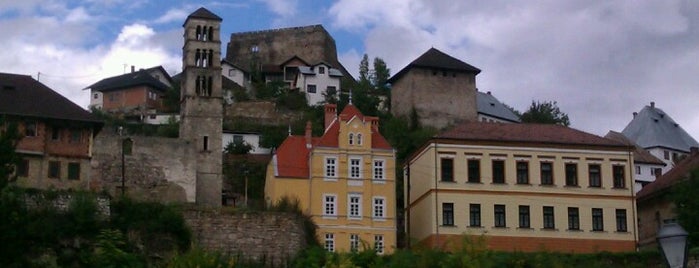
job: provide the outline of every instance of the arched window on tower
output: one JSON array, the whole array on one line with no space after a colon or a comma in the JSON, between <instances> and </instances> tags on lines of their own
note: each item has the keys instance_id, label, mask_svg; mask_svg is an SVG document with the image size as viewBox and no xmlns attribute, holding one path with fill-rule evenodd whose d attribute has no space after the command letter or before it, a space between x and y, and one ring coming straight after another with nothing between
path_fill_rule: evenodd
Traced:
<instances>
[{"instance_id":1,"label":"arched window on tower","mask_svg":"<svg viewBox=\"0 0 699 268\"><path fill-rule=\"evenodd\" d=\"M202 32L202 39L200 40L204 41L208 41L208 32L207 28L209 27L204 26Z\"/></svg>"},{"instance_id":2,"label":"arched window on tower","mask_svg":"<svg viewBox=\"0 0 699 268\"><path fill-rule=\"evenodd\" d=\"M196 37L195 35L196 40L201 40L202 36L201 37L202 33L201 33L202 31L201 26L197 25L196 30Z\"/></svg>"},{"instance_id":3,"label":"arched window on tower","mask_svg":"<svg viewBox=\"0 0 699 268\"><path fill-rule=\"evenodd\" d=\"M209 62L208 61L208 57L206 51L207 50L203 50L202 53L202 64L199 66L204 67L208 67Z\"/></svg>"},{"instance_id":4,"label":"arched window on tower","mask_svg":"<svg viewBox=\"0 0 699 268\"><path fill-rule=\"evenodd\" d=\"M214 78L210 76L208 79L207 87L208 85L207 92L207 96L211 96L212 94L213 79Z\"/></svg>"},{"instance_id":5,"label":"arched window on tower","mask_svg":"<svg viewBox=\"0 0 699 268\"><path fill-rule=\"evenodd\" d=\"M213 41L213 27L208 27L208 32L209 40Z\"/></svg>"},{"instance_id":6,"label":"arched window on tower","mask_svg":"<svg viewBox=\"0 0 699 268\"><path fill-rule=\"evenodd\" d=\"M195 56L195 66L199 67L200 65L201 67L201 59L202 57L200 49L196 49Z\"/></svg>"},{"instance_id":7,"label":"arched window on tower","mask_svg":"<svg viewBox=\"0 0 699 268\"><path fill-rule=\"evenodd\" d=\"M208 55L208 62L210 63L209 66L210 67L214 64L210 64L213 63L213 50L209 50Z\"/></svg>"},{"instance_id":8,"label":"arched window on tower","mask_svg":"<svg viewBox=\"0 0 699 268\"><path fill-rule=\"evenodd\" d=\"M202 85L201 84L201 77L199 76L196 77L195 88L197 94L198 96L201 89Z\"/></svg>"}]
</instances>

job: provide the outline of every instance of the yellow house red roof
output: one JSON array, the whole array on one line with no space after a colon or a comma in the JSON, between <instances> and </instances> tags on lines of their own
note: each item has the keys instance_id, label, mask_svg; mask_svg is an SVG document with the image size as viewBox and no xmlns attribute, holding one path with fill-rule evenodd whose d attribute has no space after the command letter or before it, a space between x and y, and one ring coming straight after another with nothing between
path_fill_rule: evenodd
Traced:
<instances>
[{"instance_id":1,"label":"yellow house red roof","mask_svg":"<svg viewBox=\"0 0 699 268\"><path fill-rule=\"evenodd\" d=\"M348 104L338 116L336 120L334 120L321 137L312 138L310 148L308 148L305 136L290 136L281 144L276 153L276 177L300 177L305 178L309 177L309 153L314 147L339 148L339 141L340 123L345 123L355 117L365 122L368 121L374 122L379 120L375 117L365 116L352 104ZM380 134L377 124L372 124L371 127L371 149L382 149L391 150L392 148L385 138Z\"/></svg>"}]
</instances>

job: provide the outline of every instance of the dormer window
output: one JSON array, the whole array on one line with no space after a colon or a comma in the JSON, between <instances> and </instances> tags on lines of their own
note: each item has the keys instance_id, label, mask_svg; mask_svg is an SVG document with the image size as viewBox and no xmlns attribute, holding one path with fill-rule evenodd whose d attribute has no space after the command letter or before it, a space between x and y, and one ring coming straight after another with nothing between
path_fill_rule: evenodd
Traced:
<instances>
[{"instance_id":1,"label":"dormer window","mask_svg":"<svg viewBox=\"0 0 699 268\"><path fill-rule=\"evenodd\" d=\"M321 66L319 66L318 69L318 73L320 74L324 74L325 72L325 67Z\"/></svg>"},{"instance_id":2,"label":"dormer window","mask_svg":"<svg viewBox=\"0 0 699 268\"><path fill-rule=\"evenodd\" d=\"M353 133L349 133L349 137L348 142L349 145L353 145L354 141L354 135Z\"/></svg>"},{"instance_id":3,"label":"dormer window","mask_svg":"<svg viewBox=\"0 0 699 268\"><path fill-rule=\"evenodd\" d=\"M362 135L363 134L359 133L356 138L357 138L357 145L362 145Z\"/></svg>"}]
</instances>

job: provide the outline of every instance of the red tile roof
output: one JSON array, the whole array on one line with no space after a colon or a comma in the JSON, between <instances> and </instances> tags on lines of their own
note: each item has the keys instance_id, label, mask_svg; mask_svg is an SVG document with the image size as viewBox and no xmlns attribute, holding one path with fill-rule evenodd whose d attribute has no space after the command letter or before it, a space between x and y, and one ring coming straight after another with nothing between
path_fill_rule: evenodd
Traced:
<instances>
[{"instance_id":1,"label":"red tile roof","mask_svg":"<svg viewBox=\"0 0 699 268\"><path fill-rule=\"evenodd\" d=\"M564 126L548 124L520 124L498 123L466 122L451 129L437 135L433 138L440 139L467 140L474 141L513 142L538 143L557 145L607 146L629 148L629 146L619 142Z\"/></svg>"},{"instance_id":2,"label":"red tile roof","mask_svg":"<svg viewBox=\"0 0 699 268\"><path fill-rule=\"evenodd\" d=\"M305 136L289 136L280 146L276 152L277 162L276 161L277 177L309 178L309 154L310 150L306 147ZM378 118L365 116L352 104L348 104L338 116L339 120L334 120L322 137L312 138L312 147L324 147L337 148L339 145L339 131L341 122L346 122L355 116L364 121L373 120L378 120ZM391 150L392 148L383 136L379 133L377 125L371 125L372 137L372 149L386 149Z\"/></svg>"},{"instance_id":3,"label":"red tile roof","mask_svg":"<svg viewBox=\"0 0 699 268\"><path fill-rule=\"evenodd\" d=\"M682 181L688 177L689 173L695 169L699 168L699 152L695 150L690 153L691 154L681 161L673 168L669 171L641 189L637 194L637 200L640 201L650 198L663 191Z\"/></svg>"}]
</instances>

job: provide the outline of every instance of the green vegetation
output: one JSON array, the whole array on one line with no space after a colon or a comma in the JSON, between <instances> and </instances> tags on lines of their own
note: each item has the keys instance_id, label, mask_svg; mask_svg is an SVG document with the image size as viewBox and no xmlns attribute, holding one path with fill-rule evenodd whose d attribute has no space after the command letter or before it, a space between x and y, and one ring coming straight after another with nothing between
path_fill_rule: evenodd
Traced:
<instances>
[{"instance_id":1,"label":"green vegetation","mask_svg":"<svg viewBox=\"0 0 699 268\"><path fill-rule=\"evenodd\" d=\"M15 180L15 168L21 158L15 153L15 148L22 137L19 132L17 124L14 122L10 122L6 123L6 119L4 116L0 118L0 189L2 189L10 182Z\"/></svg>"},{"instance_id":2,"label":"green vegetation","mask_svg":"<svg viewBox=\"0 0 699 268\"><path fill-rule=\"evenodd\" d=\"M186 251L190 244L190 234L178 209L174 207L155 203L145 203L126 200L113 200L110 214L103 213L97 201L98 194L83 192L64 192L31 190L8 186L0 191L0 240L3 246L0 250L0 267L145 267L158 262L162 256ZM67 206L56 205L68 200Z\"/></svg>"},{"instance_id":3,"label":"green vegetation","mask_svg":"<svg viewBox=\"0 0 699 268\"><path fill-rule=\"evenodd\" d=\"M522 123L527 123L558 124L558 125L569 126L570 122L568 115L565 113L560 111L556 101L547 101L543 102L537 101L532 101L532 103L528 110L521 114L517 111L513 109L513 112L520 116Z\"/></svg>"},{"instance_id":4,"label":"green vegetation","mask_svg":"<svg viewBox=\"0 0 699 268\"><path fill-rule=\"evenodd\" d=\"M696 198L697 191L699 188L699 168L691 171L687 179L675 186L673 191L671 194L671 198L674 202L676 206L677 220L678 218L679 223L689 234L689 243L692 245L699 245L699 199Z\"/></svg>"}]
</instances>

